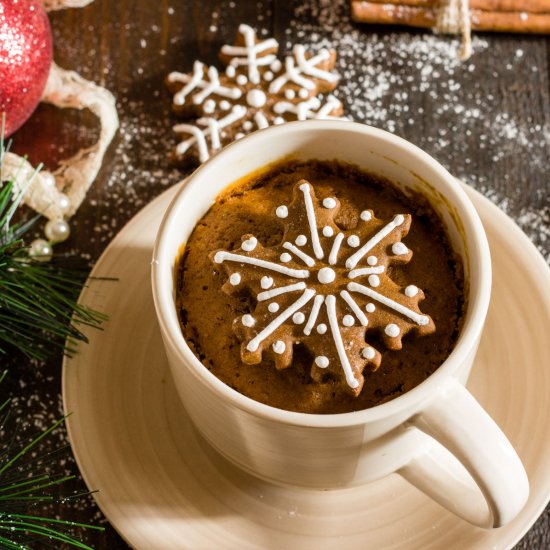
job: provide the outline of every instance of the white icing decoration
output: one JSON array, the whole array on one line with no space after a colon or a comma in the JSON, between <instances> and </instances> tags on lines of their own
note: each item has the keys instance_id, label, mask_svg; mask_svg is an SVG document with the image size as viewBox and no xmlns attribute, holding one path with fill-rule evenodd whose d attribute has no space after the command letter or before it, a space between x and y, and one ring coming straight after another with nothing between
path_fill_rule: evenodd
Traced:
<instances>
[{"instance_id":1,"label":"white icing decoration","mask_svg":"<svg viewBox=\"0 0 550 550\"><path fill-rule=\"evenodd\" d=\"M338 233L334 239L333 244L331 251L329 255L329 264L332 265L336 264L337 260L338 253L342 242L344 239L344 234L342 233Z\"/></svg>"},{"instance_id":2,"label":"white icing decoration","mask_svg":"<svg viewBox=\"0 0 550 550\"><path fill-rule=\"evenodd\" d=\"M193 73L191 76L187 74L178 72L173 72L168 75L168 81L173 83L178 82L185 84L174 96L173 101L174 105L179 106L184 105L186 98L191 92L199 90L192 98L194 104L199 105L213 93L221 97L235 100L241 98L242 92L236 87L231 87L221 86L218 71L213 65L207 69L206 80L204 72L205 67L203 63L195 61L193 68Z\"/></svg>"},{"instance_id":3,"label":"white icing decoration","mask_svg":"<svg viewBox=\"0 0 550 550\"><path fill-rule=\"evenodd\" d=\"M283 205L280 206L276 208L276 216L283 219L288 217L288 210L287 206Z\"/></svg>"},{"instance_id":4,"label":"white icing decoration","mask_svg":"<svg viewBox=\"0 0 550 550\"><path fill-rule=\"evenodd\" d=\"M337 204L335 199L330 197L328 198L323 199L322 203L325 208L329 209L333 209L335 208Z\"/></svg>"},{"instance_id":5,"label":"white icing decoration","mask_svg":"<svg viewBox=\"0 0 550 550\"><path fill-rule=\"evenodd\" d=\"M273 351L278 354L282 354L286 351L286 346L284 342L280 340L277 340L272 346Z\"/></svg>"},{"instance_id":6,"label":"white icing decoration","mask_svg":"<svg viewBox=\"0 0 550 550\"><path fill-rule=\"evenodd\" d=\"M264 114L260 111L259 111L254 114L254 121L255 121L258 128L259 129L267 128L269 125L267 119Z\"/></svg>"},{"instance_id":7,"label":"white icing decoration","mask_svg":"<svg viewBox=\"0 0 550 550\"><path fill-rule=\"evenodd\" d=\"M365 295L375 300L409 318L419 325L422 326L429 324L429 316L419 314L397 302L369 288L354 282L352 282L347 284L347 289L351 292L357 292Z\"/></svg>"},{"instance_id":8,"label":"white icing decoration","mask_svg":"<svg viewBox=\"0 0 550 550\"><path fill-rule=\"evenodd\" d=\"M361 220L368 222L369 221L372 219L372 215L370 211L366 210L365 210L361 212L360 216Z\"/></svg>"},{"instance_id":9,"label":"white icing decoration","mask_svg":"<svg viewBox=\"0 0 550 550\"><path fill-rule=\"evenodd\" d=\"M285 123L285 122L284 118L279 116L274 118L274 123L275 125L279 125Z\"/></svg>"},{"instance_id":10,"label":"white icing decoration","mask_svg":"<svg viewBox=\"0 0 550 550\"><path fill-rule=\"evenodd\" d=\"M358 247L360 243L360 240L358 236L356 235L350 235L347 240L348 245L351 247Z\"/></svg>"},{"instance_id":11,"label":"white icing decoration","mask_svg":"<svg viewBox=\"0 0 550 550\"><path fill-rule=\"evenodd\" d=\"M285 267L278 264L257 258L250 257L219 250L214 257L214 263L222 263L225 261L232 261L240 263L250 264L262 268L268 269L291 277L302 278L307 278L310 274L308 270L299 270Z\"/></svg>"},{"instance_id":12,"label":"white icing decoration","mask_svg":"<svg viewBox=\"0 0 550 550\"><path fill-rule=\"evenodd\" d=\"M264 106L267 100L266 94L262 90L254 89L247 92L246 99L248 105L254 108L260 108Z\"/></svg>"},{"instance_id":13,"label":"white icing decoration","mask_svg":"<svg viewBox=\"0 0 550 550\"><path fill-rule=\"evenodd\" d=\"M413 297L417 295L419 291L418 287L417 287L414 285L410 285L405 288L405 295L409 297Z\"/></svg>"},{"instance_id":14,"label":"white icing decoration","mask_svg":"<svg viewBox=\"0 0 550 550\"><path fill-rule=\"evenodd\" d=\"M230 65L228 66L227 66L225 71L227 76L230 78L234 78L236 75L236 70L234 66Z\"/></svg>"},{"instance_id":15,"label":"white icing decoration","mask_svg":"<svg viewBox=\"0 0 550 550\"><path fill-rule=\"evenodd\" d=\"M268 290L262 292L257 295L257 301L264 301L280 295L286 293L306 289L306 282L299 282L293 284L281 287L278 287Z\"/></svg>"},{"instance_id":16,"label":"white icing decoration","mask_svg":"<svg viewBox=\"0 0 550 550\"><path fill-rule=\"evenodd\" d=\"M268 289L272 286L274 282L272 277L267 276L263 276L261 279L260 284L262 289Z\"/></svg>"},{"instance_id":17,"label":"white icing decoration","mask_svg":"<svg viewBox=\"0 0 550 550\"><path fill-rule=\"evenodd\" d=\"M370 360L374 359L374 358L376 354L375 350L371 347L365 347L362 351L362 355L365 359Z\"/></svg>"},{"instance_id":18,"label":"white icing decoration","mask_svg":"<svg viewBox=\"0 0 550 550\"><path fill-rule=\"evenodd\" d=\"M284 94L286 99L290 100L294 99L296 95L295 91L291 89L287 89Z\"/></svg>"},{"instance_id":19,"label":"white icing decoration","mask_svg":"<svg viewBox=\"0 0 550 550\"><path fill-rule=\"evenodd\" d=\"M301 99L307 99L309 96L309 92L305 89L303 88L299 90L298 94Z\"/></svg>"},{"instance_id":20,"label":"white icing decoration","mask_svg":"<svg viewBox=\"0 0 550 550\"><path fill-rule=\"evenodd\" d=\"M318 334L322 335L326 333L327 331L327 325L323 323L322 323L318 325L316 331L317 329Z\"/></svg>"},{"instance_id":21,"label":"white icing decoration","mask_svg":"<svg viewBox=\"0 0 550 550\"><path fill-rule=\"evenodd\" d=\"M336 275L335 271L331 268L327 267L322 267L319 271L317 275L318 281L322 284L328 284L332 283L335 279Z\"/></svg>"},{"instance_id":22,"label":"white icing decoration","mask_svg":"<svg viewBox=\"0 0 550 550\"><path fill-rule=\"evenodd\" d=\"M231 285L236 286L241 282L241 275L238 273L232 273L229 279Z\"/></svg>"},{"instance_id":23,"label":"white icing decoration","mask_svg":"<svg viewBox=\"0 0 550 550\"><path fill-rule=\"evenodd\" d=\"M275 72L277 72L281 70L282 68L282 63L279 59L275 59L270 65L271 70Z\"/></svg>"},{"instance_id":24,"label":"white icing decoration","mask_svg":"<svg viewBox=\"0 0 550 550\"><path fill-rule=\"evenodd\" d=\"M308 183L304 183L299 186L299 189L303 192L308 222L311 234L311 240L315 256L319 259L323 259L324 253L319 240L314 209L310 191L310 186Z\"/></svg>"},{"instance_id":25,"label":"white icing decoration","mask_svg":"<svg viewBox=\"0 0 550 550\"><path fill-rule=\"evenodd\" d=\"M295 240L296 245L301 246L305 246L303 245L307 244L307 237L304 235L301 234L297 236Z\"/></svg>"},{"instance_id":26,"label":"white icing decoration","mask_svg":"<svg viewBox=\"0 0 550 550\"><path fill-rule=\"evenodd\" d=\"M380 278L375 274L371 274L373 275L369 275L368 280L370 286L374 287L378 287L380 284Z\"/></svg>"},{"instance_id":27,"label":"white icing decoration","mask_svg":"<svg viewBox=\"0 0 550 550\"><path fill-rule=\"evenodd\" d=\"M264 80L268 82L272 81L274 77L273 73L270 71L266 71L263 75Z\"/></svg>"},{"instance_id":28,"label":"white icing decoration","mask_svg":"<svg viewBox=\"0 0 550 550\"><path fill-rule=\"evenodd\" d=\"M181 156L193 145L197 146L200 161L204 162L210 157L206 138L211 137L211 150L217 150L221 148L220 137L220 130L243 118L246 114L246 107L239 105L235 105L230 113L224 117L218 120L212 119L199 119L197 123L207 124L207 128L203 128L190 124L178 124L173 127L173 131L179 134L189 134L193 137L179 143L176 148L176 153Z\"/></svg>"},{"instance_id":29,"label":"white icing decoration","mask_svg":"<svg viewBox=\"0 0 550 550\"><path fill-rule=\"evenodd\" d=\"M323 235L328 238L333 236L334 232L334 230L329 226L325 226L322 231Z\"/></svg>"},{"instance_id":30,"label":"white icing decoration","mask_svg":"<svg viewBox=\"0 0 550 550\"><path fill-rule=\"evenodd\" d=\"M314 326L318 316L319 311L324 301L324 296L320 295L317 295L314 300L306 326L304 328L304 334L310 336L311 331Z\"/></svg>"},{"instance_id":31,"label":"white icing decoration","mask_svg":"<svg viewBox=\"0 0 550 550\"><path fill-rule=\"evenodd\" d=\"M294 314L292 318L294 323L299 325L300 324L304 323L305 319L305 315L301 312L298 312Z\"/></svg>"},{"instance_id":32,"label":"white icing decoration","mask_svg":"<svg viewBox=\"0 0 550 550\"><path fill-rule=\"evenodd\" d=\"M368 313L372 313L376 310L376 306L372 303L368 303L365 307L365 308Z\"/></svg>"},{"instance_id":33,"label":"white icing decoration","mask_svg":"<svg viewBox=\"0 0 550 550\"><path fill-rule=\"evenodd\" d=\"M263 340L268 337L283 323L297 311L303 307L315 294L315 290L311 289L306 289L300 298L299 298L278 316L247 344L246 349L251 352L255 352Z\"/></svg>"},{"instance_id":34,"label":"white icing decoration","mask_svg":"<svg viewBox=\"0 0 550 550\"><path fill-rule=\"evenodd\" d=\"M249 26L242 23L239 27L239 32L243 35L245 46L224 45L221 50L221 53L228 56L235 56L230 60L230 65L235 67L242 66L247 66L248 70L248 78L254 84L260 83L260 75L257 67L269 65L276 60L274 54L259 55L267 50L279 48L276 40L272 38L259 42L255 45L255 31Z\"/></svg>"},{"instance_id":35,"label":"white icing decoration","mask_svg":"<svg viewBox=\"0 0 550 550\"><path fill-rule=\"evenodd\" d=\"M240 132L236 134L235 135L235 140L238 140L244 137L245 135L244 133Z\"/></svg>"},{"instance_id":36,"label":"white icing decoration","mask_svg":"<svg viewBox=\"0 0 550 550\"><path fill-rule=\"evenodd\" d=\"M339 327L336 312L336 298L332 295L328 295L325 299L325 303L330 327L334 342L345 376L347 382L350 387L354 389L359 387L359 383L354 377L350 363L346 353Z\"/></svg>"},{"instance_id":37,"label":"white icing decoration","mask_svg":"<svg viewBox=\"0 0 550 550\"><path fill-rule=\"evenodd\" d=\"M340 101L330 94L323 105L320 99L316 97L312 97L306 101L297 103L293 103L286 101L279 101L273 105L273 110L275 114L281 115L287 113L291 113L299 120L314 119L333 120L342 120L344 117L334 116L331 113L338 111L341 105Z\"/></svg>"},{"instance_id":38,"label":"white icing decoration","mask_svg":"<svg viewBox=\"0 0 550 550\"><path fill-rule=\"evenodd\" d=\"M371 266L375 266L378 262L378 258L375 256L372 255L367 257L367 263Z\"/></svg>"},{"instance_id":39,"label":"white icing decoration","mask_svg":"<svg viewBox=\"0 0 550 550\"><path fill-rule=\"evenodd\" d=\"M253 127L253 123L250 121L245 121L242 126L244 131L251 131Z\"/></svg>"},{"instance_id":40,"label":"white icing decoration","mask_svg":"<svg viewBox=\"0 0 550 550\"><path fill-rule=\"evenodd\" d=\"M239 74L236 78L237 85L238 84L242 86L246 85L248 81L247 77L243 74Z\"/></svg>"},{"instance_id":41,"label":"white icing decoration","mask_svg":"<svg viewBox=\"0 0 550 550\"><path fill-rule=\"evenodd\" d=\"M241 247L244 251L249 252L255 249L258 243L258 242L256 238L253 236L242 242Z\"/></svg>"},{"instance_id":42,"label":"white icing decoration","mask_svg":"<svg viewBox=\"0 0 550 550\"><path fill-rule=\"evenodd\" d=\"M224 100L221 100L219 104L220 109L224 111L230 110L231 106L231 105L228 101Z\"/></svg>"},{"instance_id":43,"label":"white icing decoration","mask_svg":"<svg viewBox=\"0 0 550 550\"><path fill-rule=\"evenodd\" d=\"M385 226L356 252L346 260L346 267L350 269L354 268L364 255L367 253L391 232L403 223L405 219L403 215L399 214L394 217L394 219Z\"/></svg>"},{"instance_id":44,"label":"white icing decoration","mask_svg":"<svg viewBox=\"0 0 550 550\"><path fill-rule=\"evenodd\" d=\"M349 294L347 290L340 291L340 295L352 310L354 312L362 326L368 326L368 319L351 295Z\"/></svg>"},{"instance_id":45,"label":"white icing decoration","mask_svg":"<svg viewBox=\"0 0 550 550\"><path fill-rule=\"evenodd\" d=\"M384 331L387 336L391 337L395 337L399 336L400 332L400 331L399 327L395 324L394 323L390 323L385 327Z\"/></svg>"},{"instance_id":46,"label":"white icing decoration","mask_svg":"<svg viewBox=\"0 0 550 550\"><path fill-rule=\"evenodd\" d=\"M335 83L339 79L337 75L321 69L316 66L330 59L330 52L325 49L321 50L318 54L307 59L304 45L295 45L293 49L294 57L288 56L285 60L285 72L271 83L269 90L270 93L278 93L283 86L288 82L292 82L303 88L308 90L312 90L316 87L314 81L304 77L304 75L331 83Z\"/></svg>"},{"instance_id":47,"label":"white icing decoration","mask_svg":"<svg viewBox=\"0 0 550 550\"><path fill-rule=\"evenodd\" d=\"M392 253L396 255L404 255L408 253L408 248L401 242L397 242L392 245Z\"/></svg>"},{"instance_id":48,"label":"white icing decoration","mask_svg":"<svg viewBox=\"0 0 550 550\"><path fill-rule=\"evenodd\" d=\"M250 314L246 314L242 316L241 320L243 325L247 327L251 327L255 325L255 320Z\"/></svg>"},{"instance_id":49,"label":"white icing decoration","mask_svg":"<svg viewBox=\"0 0 550 550\"><path fill-rule=\"evenodd\" d=\"M286 241L282 246L286 249L290 251L302 260L307 266L311 267L315 265L315 260L291 243Z\"/></svg>"},{"instance_id":50,"label":"white icing decoration","mask_svg":"<svg viewBox=\"0 0 550 550\"><path fill-rule=\"evenodd\" d=\"M274 302L268 305L268 308L269 312L274 313L278 311L280 307L278 303Z\"/></svg>"},{"instance_id":51,"label":"white icing decoration","mask_svg":"<svg viewBox=\"0 0 550 550\"><path fill-rule=\"evenodd\" d=\"M343 318L342 322L344 326L348 327L352 327L355 323L355 320L352 315L346 314Z\"/></svg>"},{"instance_id":52,"label":"white icing decoration","mask_svg":"<svg viewBox=\"0 0 550 550\"><path fill-rule=\"evenodd\" d=\"M324 369L328 367L329 365L329 359L325 356L319 356L315 358L315 363L317 367Z\"/></svg>"},{"instance_id":53,"label":"white icing decoration","mask_svg":"<svg viewBox=\"0 0 550 550\"><path fill-rule=\"evenodd\" d=\"M352 270L348 273L348 277L352 279L360 276L376 274L382 274L385 270L384 266L375 266L377 267L360 268Z\"/></svg>"},{"instance_id":54,"label":"white icing decoration","mask_svg":"<svg viewBox=\"0 0 550 550\"><path fill-rule=\"evenodd\" d=\"M285 252L280 255L280 261L284 263L286 263L290 262L292 258L291 255Z\"/></svg>"},{"instance_id":55,"label":"white icing decoration","mask_svg":"<svg viewBox=\"0 0 550 550\"><path fill-rule=\"evenodd\" d=\"M208 114L212 114L215 110L216 104L213 100L210 99L205 101L203 107L203 111Z\"/></svg>"}]
</instances>

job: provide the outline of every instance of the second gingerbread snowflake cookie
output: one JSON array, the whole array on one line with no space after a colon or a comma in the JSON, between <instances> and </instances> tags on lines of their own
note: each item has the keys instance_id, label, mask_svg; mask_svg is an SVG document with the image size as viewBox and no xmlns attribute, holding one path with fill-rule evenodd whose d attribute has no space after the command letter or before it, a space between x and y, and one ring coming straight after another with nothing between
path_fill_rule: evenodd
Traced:
<instances>
[{"instance_id":1,"label":"second gingerbread snowflake cookie","mask_svg":"<svg viewBox=\"0 0 550 550\"><path fill-rule=\"evenodd\" d=\"M226 69L221 74L215 66L209 67L196 60L191 73L171 72L165 81L173 97L172 107L175 113L188 121L177 124L172 128L180 140L173 152L173 158L178 162L203 162L225 145L254 130L294 120L342 118L343 110L341 102L330 93L338 84L338 77L333 71L336 58L335 52L324 49L314 53L309 51L302 45L295 45L291 54L282 61L277 58L279 45L275 39L259 40L253 28L243 24L239 28L237 39L234 45L223 45L219 56Z\"/></svg>"}]
</instances>

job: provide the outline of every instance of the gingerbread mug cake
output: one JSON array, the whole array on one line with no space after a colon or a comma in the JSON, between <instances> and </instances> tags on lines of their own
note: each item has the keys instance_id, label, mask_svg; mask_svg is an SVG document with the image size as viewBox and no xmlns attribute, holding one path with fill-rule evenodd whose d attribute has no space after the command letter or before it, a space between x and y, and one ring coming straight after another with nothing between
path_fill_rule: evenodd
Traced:
<instances>
[{"instance_id":1,"label":"gingerbread mug cake","mask_svg":"<svg viewBox=\"0 0 550 550\"><path fill-rule=\"evenodd\" d=\"M435 371L451 353L460 328L464 302L463 263L452 248L443 225L429 201L417 193L407 196L390 182L342 163L311 160L305 162L289 161L276 164L222 191L186 241L177 269L177 305L184 337L199 360L216 376L242 394L272 406L288 410L312 413L348 412L374 406L407 392Z\"/></svg>"},{"instance_id":2,"label":"gingerbread mug cake","mask_svg":"<svg viewBox=\"0 0 550 550\"><path fill-rule=\"evenodd\" d=\"M386 132L352 122L304 121L266 128L228 146L197 169L179 189L160 226L153 254L152 284L155 307L172 377L188 416L204 440L229 461L249 473L274 483L322 490L354 487L397 473L435 501L471 523L486 528L504 525L518 515L529 494L527 475L510 442L466 388L489 305L492 269L487 239L475 209L458 182L431 157L408 142Z\"/></svg>"}]
</instances>

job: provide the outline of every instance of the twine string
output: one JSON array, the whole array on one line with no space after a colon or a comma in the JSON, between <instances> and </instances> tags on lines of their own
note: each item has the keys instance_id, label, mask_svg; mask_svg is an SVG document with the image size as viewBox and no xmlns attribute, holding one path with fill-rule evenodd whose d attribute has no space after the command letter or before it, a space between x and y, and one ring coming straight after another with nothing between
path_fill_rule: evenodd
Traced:
<instances>
[{"instance_id":1,"label":"twine string","mask_svg":"<svg viewBox=\"0 0 550 550\"><path fill-rule=\"evenodd\" d=\"M461 60L466 60L472 55L471 32L471 23L469 5L468 0L441 0L439 5L436 23L433 28L434 32L448 34L461 34L461 44L458 55Z\"/></svg>"}]
</instances>

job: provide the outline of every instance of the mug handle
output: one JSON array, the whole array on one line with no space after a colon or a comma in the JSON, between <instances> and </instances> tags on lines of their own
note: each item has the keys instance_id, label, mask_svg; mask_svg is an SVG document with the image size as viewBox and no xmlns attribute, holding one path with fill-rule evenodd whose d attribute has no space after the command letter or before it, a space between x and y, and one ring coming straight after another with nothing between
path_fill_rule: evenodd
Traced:
<instances>
[{"instance_id":1,"label":"mug handle","mask_svg":"<svg viewBox=\"0 0 550 550\"><path fill-rule=\"evenodd\" d=\"M409 420L409 425L420 429L422 437L433 439L431 444L421 446L423 450L397 471L408 481L441 505L473 524L485 528L500 527L512 521L524 506L529 495L529 485L526 472L516 452L500 428L463 385L454 379L442 389L442 393L421 412Z\"/></svg>"}]
</instances>

